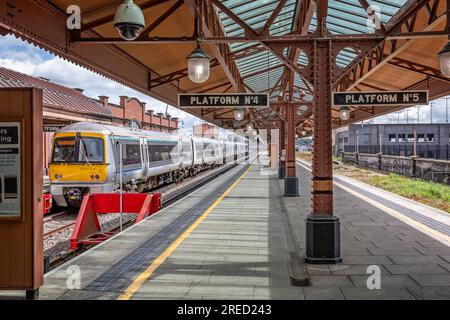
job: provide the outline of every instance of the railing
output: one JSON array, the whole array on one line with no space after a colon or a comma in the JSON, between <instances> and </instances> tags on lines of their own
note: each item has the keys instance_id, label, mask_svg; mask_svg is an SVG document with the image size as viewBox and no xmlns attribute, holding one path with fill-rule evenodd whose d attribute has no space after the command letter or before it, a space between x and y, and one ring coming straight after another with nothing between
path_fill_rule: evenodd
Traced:
<instances>
[{"instance_id":1,"label":"railing","mask_svg":"<svg viewBox=\"0 0 450 320\"><path fill-rule=\"evenodd\" d=\"M433 159L446 160L450 160L450 144L444 145L421 144L419 143L416 148L417 148L417 156L422 158ZM381 154L387 155L409 157L414 155L414 147L412 143L407 144L385 145L381 147ZM380 145L361 145L357 148L356 146L352 145L346 145L343 150L337 150L337 155L340 156L342 152L355 152L358 150L359 153L374 154L380 153Z\"/></svg>"},{"instance_id":2,"label":"railing","mask_svg":"<svg viewBox=\"0 0 450 320\"><path fill-rule=\"evenodd\" d=\"M342 152L342 161L348 163L362 167L373 169L386 172L390 172L400 174L419 179L446 184L450 184L450 161L442 160L419 158L421 157L410 157L396 156L381 154L371 154L351 152Z\"/></svg>"}]
</instances>

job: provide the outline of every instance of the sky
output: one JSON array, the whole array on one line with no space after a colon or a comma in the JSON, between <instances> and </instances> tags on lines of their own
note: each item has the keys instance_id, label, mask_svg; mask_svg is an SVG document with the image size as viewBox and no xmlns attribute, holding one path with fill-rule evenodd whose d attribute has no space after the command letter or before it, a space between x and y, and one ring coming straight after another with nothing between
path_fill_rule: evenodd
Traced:
<instances>
[{"instance_id":1,"label":"sky","mask_svg":"<svg viewBox=\"0 0 450 320\"><path fill-rule=\"evenodd\" d=\"M12 35L0 36L0 66L37 77L44 77L55 83L72 88L81 88L85 90L84 94L93 98L103 95L109 96L112 103L119 103L119 96L135 97L146 103L148 109L152 109L156 112L165 112L166 104L90 71L58 57L33 45L16 38ZM450 96L447 102L445 98L434 101L428 106L413 107L369 120L374 123L417 123L419 118L419 123L444 123L450 121ZM202 120L172 106L168 106L168 113L174 117L178 117L183 123L183 129L190 132L193 125L202 123ZM221 130L221 137L225 132Z\"/></svg>"},{"instance_id":2,"label":"sky","mask_svg":"<svg viewBox=\"0 0 450 320\"><path fill-rule=\"evenodd\" d=\"M105 95L110 97L110 102L118 104L120 100L119 96L137 97L141 102L147 102L147 109L152 109L156 112L165 112L166 104L162 102L88 70L65 60L11 35L0 36L0 66L4 67L36 77L43 77L48 79L52 82L71 88L80 88L84 89L84 94L93 98L98 98L98 96ZM183 127L187 130L191 129L194 124L202 123L202 120L176 108L169 106L168 113L174 117L178 117L183 123Z\"/></svg>"}]
</instances>

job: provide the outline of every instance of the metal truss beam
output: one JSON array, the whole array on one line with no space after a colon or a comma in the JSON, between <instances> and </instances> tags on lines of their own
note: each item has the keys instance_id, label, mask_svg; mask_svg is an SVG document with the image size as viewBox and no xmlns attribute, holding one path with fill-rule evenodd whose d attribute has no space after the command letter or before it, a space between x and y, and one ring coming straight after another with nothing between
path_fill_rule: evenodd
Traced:
<instances>
[{"instance_id":1,"label":"metal truss beam","mask_svg":"<svg viewBox=\"0 0 450 320\"><path fill-rule=\"evenodd\" d=\"M444 34L445 30L434 31L436 27L446 20L446 14L438 12L439 5L447 0L419 0L410 3L410 5L404 8L390 21L386 27L386 38L380 41L367 50L346 68L344 72L334 79L334 88L338 91L342 91L354 89L357 85L363 82L375 72L395 58L414 43L420 36L431 35L433 34L438 35ZM418 14L428 16L425 22L419 23ZM406 65L393 62L396 65ZM406 35L416 36L408 38Z\"/></svg>"},{"instance_id":2,"label":"metal truss beam","mask_svg":"<svg viewBox=\"0 0 450 320\"><path fill-rule=\"evenodd\" d=\"M199 7L194 0L184 0L185 4L187 5L193 16L198 18L200 23L200 34L202 33L206 36L223 36L224 34L219 18L216 12L209 1L201 1ZM223 70L236 91L240 92L244 92L246 91L238 69L234 61L228 61L226 57L230 54L230 50L227 45L216 43L210 43L210 47L222 67Z\"/></svg>"},{"instance_id":3,"label":"metal truss beam","mask_svg":"<svg viewBox=\"0 0 450 320\"><path fill-rule=\"evenodd\" d=\"M185 69L179 70L159 77L155 79L151 79L150 88L152 89L165 84L180 80L187 77L188 75L188 70L186 67ZM214 68L218 66L220 66L220 64L216 58L215 58L211 60L210 68Z\"/></svg>"}]
</instances>

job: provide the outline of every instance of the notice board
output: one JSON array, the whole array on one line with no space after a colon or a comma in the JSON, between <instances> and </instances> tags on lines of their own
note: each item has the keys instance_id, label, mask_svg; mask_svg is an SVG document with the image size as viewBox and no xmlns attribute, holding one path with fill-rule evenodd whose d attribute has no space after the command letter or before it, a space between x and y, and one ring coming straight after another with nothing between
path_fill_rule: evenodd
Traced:
<instances>
[{"instance_id":1,"label":"notice board","mask_svg":"<svg viewBox=\"0 0 450 320\"><path fill-rule=\"evenodd\" d=\"M8 289L33 291L38 289L43 283L43 188L42 101L42 90L34 88L0 88L0 290Z\"/></svg>"}]
</instances>

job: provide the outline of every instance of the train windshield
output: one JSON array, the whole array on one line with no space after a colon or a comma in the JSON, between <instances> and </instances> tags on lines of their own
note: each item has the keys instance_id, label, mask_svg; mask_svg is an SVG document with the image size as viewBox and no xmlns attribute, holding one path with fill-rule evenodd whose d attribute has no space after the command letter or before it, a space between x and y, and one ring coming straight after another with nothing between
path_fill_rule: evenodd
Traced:
<instances>
[{"instance_id":1,"label":"train windshield","mask_svg":"<svg viewBox=\"0 0 450 320\"><path fill-rule=\"evenodd\" d=\"M87 137L65 137L55 139L52 162L57 163L103 163L104 159L104 147L103 140L99 138Z\"/></svg>"}]
</instances>

